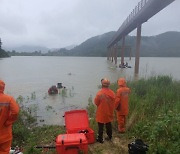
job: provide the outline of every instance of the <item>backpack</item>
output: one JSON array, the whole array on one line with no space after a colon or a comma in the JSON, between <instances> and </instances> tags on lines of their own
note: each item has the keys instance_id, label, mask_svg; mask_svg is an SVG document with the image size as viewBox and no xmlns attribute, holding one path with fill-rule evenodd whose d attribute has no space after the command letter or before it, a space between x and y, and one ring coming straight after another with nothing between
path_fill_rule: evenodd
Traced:
<instances>
[{"instance_id":1,"label":"backpack","mask_svg":"<svg viewBox=\"0 0 180 154\"><path fill-rule=\"evenodd\" d=\"M146 151L148 151L148 145L147 145L140 139L135 139L135 141L134 141L129 144L128 145L128 150L129 154L146 154Z\"/></svg>"}]
</instances>

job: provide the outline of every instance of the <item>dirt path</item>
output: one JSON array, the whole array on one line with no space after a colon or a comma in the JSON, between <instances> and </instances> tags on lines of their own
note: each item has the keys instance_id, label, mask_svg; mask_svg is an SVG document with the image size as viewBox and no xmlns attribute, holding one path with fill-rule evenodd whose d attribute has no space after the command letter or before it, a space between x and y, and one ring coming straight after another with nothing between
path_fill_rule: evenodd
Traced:
<instances>
[{"instance_id":1,"label":"dirt path","mask_svg":"<svg viewBox=\"0 0 180 154\"><path fill-rule=\"evenodd\" d=\"M106 141L102 144L97 142L88 146L90 152L88 153L91 154L128 154L128 144L131 142L125 138L123 134L119 134L115 136L114 136L112 141Z\"/></svg>"}]
</instances>

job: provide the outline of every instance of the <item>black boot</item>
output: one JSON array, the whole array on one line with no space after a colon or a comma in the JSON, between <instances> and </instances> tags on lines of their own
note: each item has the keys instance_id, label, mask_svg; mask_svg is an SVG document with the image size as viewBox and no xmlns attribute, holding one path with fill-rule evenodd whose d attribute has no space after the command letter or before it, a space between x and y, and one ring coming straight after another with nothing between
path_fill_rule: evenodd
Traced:
<instances>
[{"instance_id":1,"label":"black boot","mask_svg":"<svg viewBox=\"0 0 180 154\"><path fill-rule=\"evenodd\" d=\"M104 144L104 140L99 138L97 138L96 141L102 144L103 142Z\"/></svg>"}]
</instances>

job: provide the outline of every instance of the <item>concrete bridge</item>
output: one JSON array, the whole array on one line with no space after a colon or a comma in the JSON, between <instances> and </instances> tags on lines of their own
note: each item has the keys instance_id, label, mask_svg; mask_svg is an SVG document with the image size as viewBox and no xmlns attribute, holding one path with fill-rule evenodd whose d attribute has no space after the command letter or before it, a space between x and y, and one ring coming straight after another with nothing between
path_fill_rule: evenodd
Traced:
<instances>
[{"instance_id":1,"label":"concrete bridge","mask_svg":"<svg viewBox=\"0 0 180 154\"><path fill-rule=\"evenodd\" d=\"M125 64L124 63L124 59L125 43L125 36L129 34L132 31L137 28L136 46L135 57L135 74L138 74L139 72L139 57L140 53L141 33L141 27L143 23L148 21L148 19L149 19L167 6L175 0L141 0L138 4L129 15L119 28L111 41L109 42L108 47L108 55L107 59L110 60L115 61L115 64L117 64L117 57L118 43L121 39L122 40L121 53L121 65Z\"/></svg>"}]
</instances>

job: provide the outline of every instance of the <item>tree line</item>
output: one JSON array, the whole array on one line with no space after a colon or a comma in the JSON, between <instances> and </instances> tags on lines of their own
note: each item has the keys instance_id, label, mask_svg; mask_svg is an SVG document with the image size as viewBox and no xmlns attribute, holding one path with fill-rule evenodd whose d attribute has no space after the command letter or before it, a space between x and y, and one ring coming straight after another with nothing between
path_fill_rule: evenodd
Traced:
<instances>
[{"instance_id":1,"label":"tree line","mask_svg":"<svg viewBox=\"0 0 180 154\"><path fill-rule=\"evenodd\" d=\"M107 55L107 46L110 41L115 34L115 32L110 32L90 38L74 48L70 50L65 49L67 48L62 48L55 50L50 50L46 53L42 52L43 51L25 52L19 52L14 50L10 52L11 51L6 52L11 56L74 56L95 57L106 57ZM167 32L154 36L142 36L141 42L140 55L142 57L180 57L180 32ZM125 41L127 48L125 48L125 56L129 56L131 54L132 57L135 56L136 46L136 37L134 36L126 36L126 40ZM118 56L120 56L121 50L121 46L122 42L121 41L117 43L119 48L118 51Z\"/></svg>"}]
</instances>

